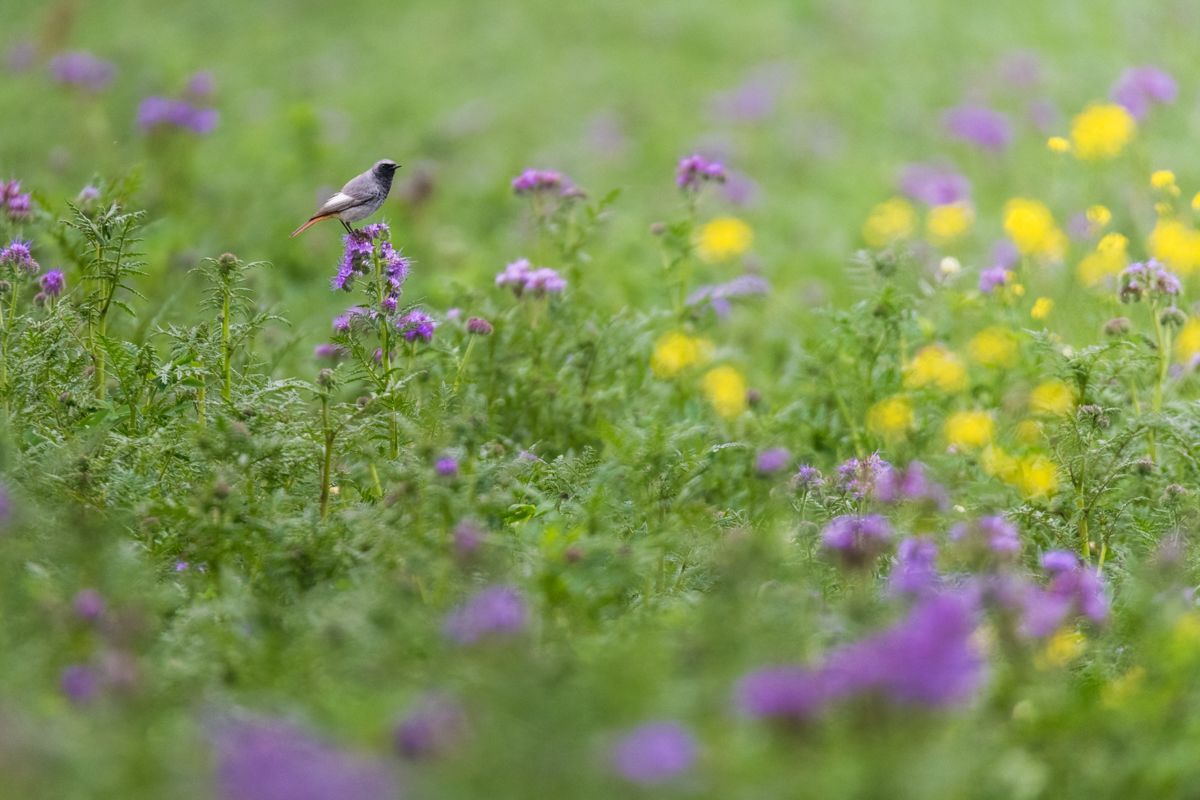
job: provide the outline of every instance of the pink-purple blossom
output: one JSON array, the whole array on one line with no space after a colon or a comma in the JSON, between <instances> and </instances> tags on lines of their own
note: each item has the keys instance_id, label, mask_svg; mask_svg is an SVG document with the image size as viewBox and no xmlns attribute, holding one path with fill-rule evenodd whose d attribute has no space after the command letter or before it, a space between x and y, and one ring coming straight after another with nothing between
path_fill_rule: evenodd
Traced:
<instances>
[{"instance_id":1,"label":"pink-purple blossom","mask_svg":"<svg viewBox=\"0 0 1200 800\"><path fill-rule=\"evenodd\" d=\"M1011 128L1008 118L1003 114L985 106L975 105L963 105L948 110L943 116L943 125L947 133L953 138L964 141L982 149L995 152L1004 150L1010 144L1012 136Z\"/></svg>"},{"instance_id":2,"label":"pink-purple blossom","mask_svg":"<svg viewBox=\"0 0 1200 800\"><path fill-rule=\"evenodd\" d=\"M523 631L527 624L528 611L524 599L514 587L497 585L483 589L471 597L447 616L442 630L448 639L462 645L474 644L483 640L510 637Z\"/></svg>"},{"instance_id":3,"label":"pink-purple blossom","mask_svg":"<svg viewBox=\"0 0 1200 800\"><path fill-rule=\"evenodd\" d=\"M614 770L619 776L632 783L645 786L661 784L682 774L691 768L698 754L698 746L693 736L680 724L669 720L644 724L627 733L614 745L611 755L611 762Z\"/></svg>"}]
</instances>

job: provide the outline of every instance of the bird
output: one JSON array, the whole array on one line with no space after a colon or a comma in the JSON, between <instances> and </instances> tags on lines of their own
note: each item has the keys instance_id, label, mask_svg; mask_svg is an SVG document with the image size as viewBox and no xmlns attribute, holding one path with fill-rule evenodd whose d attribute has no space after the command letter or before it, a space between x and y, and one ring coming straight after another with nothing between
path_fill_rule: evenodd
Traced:
<instances>
[{"instance_id":1,"label":"bird","mask_svg":"<svg viewBox=\"0 0 1200 800\"><path fill-rule=\"evenodd\" d=\"M395 172L400 166L388 158L376 162L371 168L348 181L340 191L325 201L315 214L290 235L294 238L317 222L334 217L338 218L348 233L355 233L350 223L365 219L376 212L388 196Z\"/></svg>"}]
</instances>

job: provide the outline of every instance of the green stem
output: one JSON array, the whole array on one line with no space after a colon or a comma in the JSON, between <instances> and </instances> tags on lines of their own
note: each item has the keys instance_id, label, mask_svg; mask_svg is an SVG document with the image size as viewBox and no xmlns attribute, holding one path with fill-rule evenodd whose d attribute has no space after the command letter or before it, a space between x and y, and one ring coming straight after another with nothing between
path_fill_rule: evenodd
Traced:
<instances>
[{"instance_id":1,"label":"green stem","mask_svg":"<svg viewBox=\"0 0 1200 800\"><path fill-rule=\"evenodd\" d=\"M231 399L232 378L231 369L231 362L232 354L230 328L231 297L227 288L223 293L222 326L223 381L222 398L228 403Z\"/></svg>"},{"instance_id":2,"label":"green stem","mask_svg":"<svg viewBox=\"0 0 1200 800\"><path fill-rule=\"evenodd\" d=\"M319 506L320 510L320 516L323 520L327 515L330 485L334 433L329 424L328 405L328 396L322 393L321 398L324 447L322 464L320 474L321 485Z\"/></svg>"},{"instance_id":3,"label":"green stem","mask_svg":"<svg viewBox=\"0 0 1200 800\"><path fill-rule=\"evenodd\" d=\"M476 340L477 336L473 335L469 335L467 346L460 361L453 386L453 393L458 393L462 378Z\"/></svg>"}]
</instances>

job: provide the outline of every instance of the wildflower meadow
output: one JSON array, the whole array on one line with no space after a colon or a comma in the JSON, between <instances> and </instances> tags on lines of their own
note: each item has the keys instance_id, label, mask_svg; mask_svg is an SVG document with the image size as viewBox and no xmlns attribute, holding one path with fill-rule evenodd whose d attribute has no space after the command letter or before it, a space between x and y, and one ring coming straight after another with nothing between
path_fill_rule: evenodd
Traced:
<instances>
[{"instance_id":1,"label":"wildflower meadow","mask_svg":"<svg viewBox=\"0 0 1200 800\"><path fill-rule=\"evenodd\" d=\"M358 800L401 798L1193 798L1200 790L1200 634L1200 82L1193 64L1200 9L1178 2L967 3L811 0L487 4L460 0L352 4L0 0L0 478L0 797ZM306 222L351 177L388 158L400 165L374 215Z\"/></svg>"}]
</instances>

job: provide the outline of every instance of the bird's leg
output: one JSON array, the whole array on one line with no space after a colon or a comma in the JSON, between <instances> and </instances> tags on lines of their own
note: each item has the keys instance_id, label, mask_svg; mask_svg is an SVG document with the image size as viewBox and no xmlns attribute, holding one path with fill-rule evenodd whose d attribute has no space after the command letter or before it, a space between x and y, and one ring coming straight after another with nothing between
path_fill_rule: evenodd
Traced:
<instances>
[{"instance_id":1,"label":"bird's leg","mask_svg":"<svg viewBox=\"0 0 1200 800\"><path fill-rule=\"evenodd\" d=\"M352 235L356 232L346 221L339 218L339 220L347 232Z\"/></svg>"}]
</instances>

